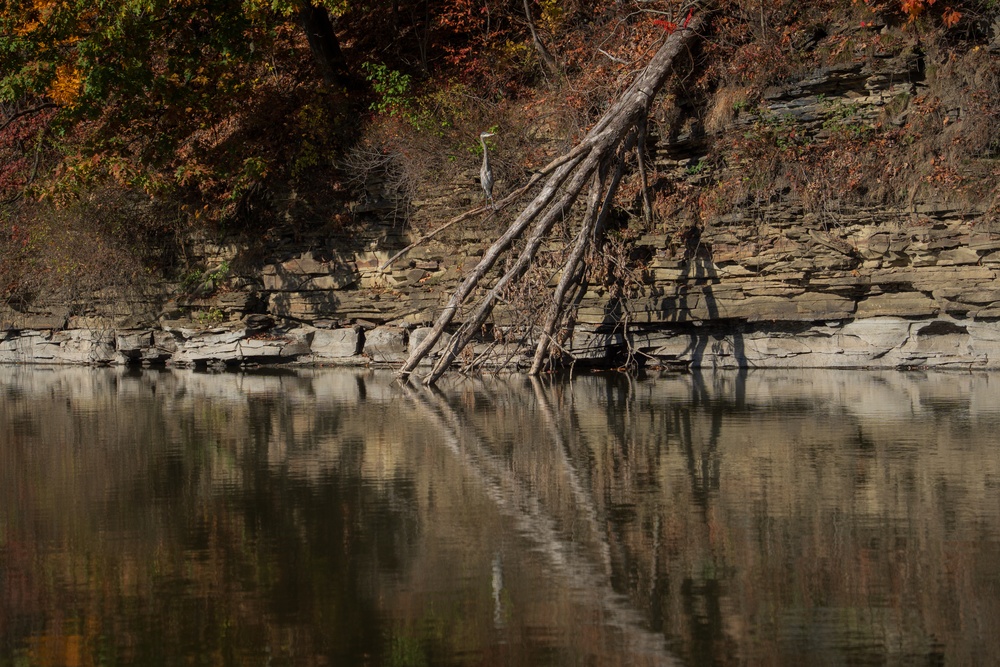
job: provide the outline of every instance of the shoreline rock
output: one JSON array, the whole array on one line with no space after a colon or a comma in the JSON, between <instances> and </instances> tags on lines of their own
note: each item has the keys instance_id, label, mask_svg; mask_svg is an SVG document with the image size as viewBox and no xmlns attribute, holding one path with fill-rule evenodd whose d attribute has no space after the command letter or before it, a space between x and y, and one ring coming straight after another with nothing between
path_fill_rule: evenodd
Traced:
<instances>
[{"instance_id":1,"label":"shoreline rock","mask_svg":"<svg viewBox=\"0 0 1000 667\"><path fill-rule=\"evenodd\" d=\"M1000 369L1000 321L964 320L945 315L919 318L883 316L828 322L796 322L682 323L675 326L637 327L626 331L580 326L563 347L581 366L616 367L629 358L641 365L695 368L927 368ZM270 365L395 367L403 363L410 349L426 335L426 327L409 332L394 326L380 326L363 333L354 327L329 330L302 325L278 329L264 338L245 328L99 331L7 330L0 341L0 364L127 365L193 367L223 366L242 367ZM505 361L510 369L526 368L534 349L530 345L508 346L494 360L496 364Z\"/></svg>"}]
</instances>

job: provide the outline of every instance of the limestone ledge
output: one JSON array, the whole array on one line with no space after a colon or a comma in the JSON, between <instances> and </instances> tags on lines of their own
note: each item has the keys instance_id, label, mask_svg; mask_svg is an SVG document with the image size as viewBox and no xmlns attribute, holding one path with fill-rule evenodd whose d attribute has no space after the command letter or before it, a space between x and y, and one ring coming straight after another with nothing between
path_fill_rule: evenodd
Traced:
<instances>
[{"instance_id":1,"label":"limestone ledge","mask_svg":"<svg viewBox=\"0 0 1000 667\"><path fill-rule=\"evenodd\" d=\"M677 234L649 234L637 240L632 251L641 270L624 299L600 285L590 285L575 308L573 330L565 332L564 350L581 363L616 364L630 355L647 363L697 366L899 367L904 366L1000 368L1000 286L1000 237L982 224L982 213L918 204L906 226L897 223L903 211L844 211L845 218L832 228L805 213L785 223L788 203L764 211L763 222L754 226L741 218L716 219L703 227L696 247L677 241ZM371 249L342 254L303 250L266 264L256 275L243 276L242 287L212 296L169 300L159 315L140 322L134 313L117 320L76 314L67 305L28 312L0 311L0 363L231 365L280 364L400 364L424 335L468 267L473 266L486 244L440 240L419 247L390 268L382 269L392 250ZM532 340L522 349L490 349L493 358L524 366ZM495 322L502 327L516 321L517 309L507 305L497 310ZM485 340L473 351L481 354L491 347Z\"/></svg>"},{"instance_id":2,"label":"limestone ledge","mask_svg":"<svg viewBox=\"0 0 1000 667\"><path fill-rule=\"evenodd\" d=\"M915 319L887 315L843 322L747 323L735 326L713 323L670 328L638 327L608 331L598 326L578 325L564 346L578 362L605 364L630 356L644 364L709 368L764 367L894 368L911 367L974 369L1000 369L1000 321L968 321L945 316ZM0 343L0 363L79 364L163 364L179 366L249 366L267 364L396 366L430 332L430 327L379 326L366 330L360 327L321 329L305 324L277 327L264 337L242 327L227 327L109 332L92 330L53 331L43 330L8 330ZM524 368L530 357L531 348L512 346L501 350L482 342L473 347L476 354L491 353L494 362L507 361ZM426 360L434 362L444 342Z\"/></svg>"},{"instance_id":3,"label":"limestone ledge","mask_svg":"<svg viewBox=\"0 0 1000 667\"><path fill-rule=\"evenodd\" d=\"M7 329L0 340L0 363L147 365L160 364L179 366L242 366L272 364L342 365L396 365L405 360L412 345L416 345L430 329L389 326L373 327L367 330L359 326L327 329L301 324L275 326L264 335L242 324L203 328L191 328L167 324L163 329L118 331L91 329L60 331L37 329Z\"/></svg>"},{"instance_id":4,"label":"limestone ledge","mask_svg":"<svg viewBox=\"0 0 1000 667\"><path fill-rule=\"evenodd\" d=\"M615 364L630 354L648 363L696 366L949 367L1000 368L1000 285L1000 234L991 232L984 213L918 203L910 211L846 210L833 226L784 202L764 209L759 221L729 215L703 224L695 246L680 233L646 234L631 249L639 270L624 299L601 285L590 285L575 308L573 330L565 332L563 347L577 362ZM26 312L0 311L0 362L208 365L299 364L399 364L436 318L452 290L482 253L487 242L466 238L440 239L419 247L388 268L382 268L394 249L378 247L340 253L310 249L288 252L218 295L170 299L157 315L141 320L134 312L118 320L76 313L66 304ZM532 342L493 356L522 366ZM495 321L501 328L517 321L518 307L510 305L497 310Z\"/></svg>"}]
</instances>

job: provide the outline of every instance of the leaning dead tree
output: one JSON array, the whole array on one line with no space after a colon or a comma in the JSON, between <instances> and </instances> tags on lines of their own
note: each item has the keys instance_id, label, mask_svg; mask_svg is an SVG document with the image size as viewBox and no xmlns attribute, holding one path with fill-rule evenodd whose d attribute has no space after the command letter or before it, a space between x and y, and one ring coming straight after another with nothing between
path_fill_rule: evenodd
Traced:
<instances>
[{"instance_id":1,"label":"leaning dead tree","mask_svg":"<svg viewBox=\"0 0 1000 667\"><path fill-rule=\"evenodd\" d=\"M420 363L438 342L459 311L499 259L531 227L519 256L474 305L447 343L432 369L423 379L423 384L434 385L485 323L504 290L524 275L554 224L565 216L584 190L588 189L586 213L561 270L561 277L542 325L530 374L538 374L555 343L553 335L563 318L567 298L582 278L585 254L610 210L624 172L626 155L644 140L646 121L654 98L672 71L680 56L686 53L703 26L708 12L703 9L671 34L635 80L573 149L549 163L526 184L500 202L500 208L515 200L544 180L541 188L508 228L484 254L477 266L460 284L442 311L430 333L413 351L399 372L401 379L408 379ZM646 176L641 149L638 153L640 177Z\"/></svg>"}]
</instances>

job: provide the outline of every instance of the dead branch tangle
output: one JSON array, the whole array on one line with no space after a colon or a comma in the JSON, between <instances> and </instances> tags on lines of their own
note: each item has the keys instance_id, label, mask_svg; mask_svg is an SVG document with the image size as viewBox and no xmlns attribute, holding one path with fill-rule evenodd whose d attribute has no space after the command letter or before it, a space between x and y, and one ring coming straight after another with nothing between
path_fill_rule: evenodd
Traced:
<instances>
[{"instance_id":1,"label":"dead branch tangle","mask_svg":"<svg viewBox=\"0 0 1000 667\"><path fill-rule=\"evenodd\" d=\"M539 373L552 346L550 342L564 314L566 299L583 274L583 258L607 215L623 174L626 154L635 147L644 143L646 120L654 98L672 71L677 57L686 52L703 27L708 11L703 10L684 27L671 33L643 71L578 144L534 175L530 181L502 201L501 206L509 203L545 179L540 190L505 231L487 250L478 264L456 289L427 336L413 351L399 372L400 378L406 380L437 343L464 304L499 259L531 227L519 256L475 305L447 343L432 369L422 380L427 385L435 384L487 320L504 289L522 277L531 265L539 248L555 223L564 218L589 183L586 214L562 269L562 275L542 326L530 374ZM645 169L640 157L643 181L645 188ZM610 180L606 177L613 164L614 173ZM648 206L648 194L644 193L644 208Z\"/></svg>"}]
</instances>

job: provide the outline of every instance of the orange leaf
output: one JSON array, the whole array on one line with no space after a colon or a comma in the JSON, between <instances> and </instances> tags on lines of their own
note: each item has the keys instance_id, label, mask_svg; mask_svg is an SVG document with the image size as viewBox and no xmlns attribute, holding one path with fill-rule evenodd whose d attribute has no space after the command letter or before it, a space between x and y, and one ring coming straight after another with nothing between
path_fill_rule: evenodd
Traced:
<instances>
[{"instance_id":1,"label":"orange leaf","mask_svg":"<svg viewBox=\"0 0 1000 667\"><path fill-rule=\"evenodd\" d=\"M942 14L942 21L946 28L950 28L957 24L961 17L961 13L955 10L951 7L947 7Z\"/></svg>"}]
</instances>

